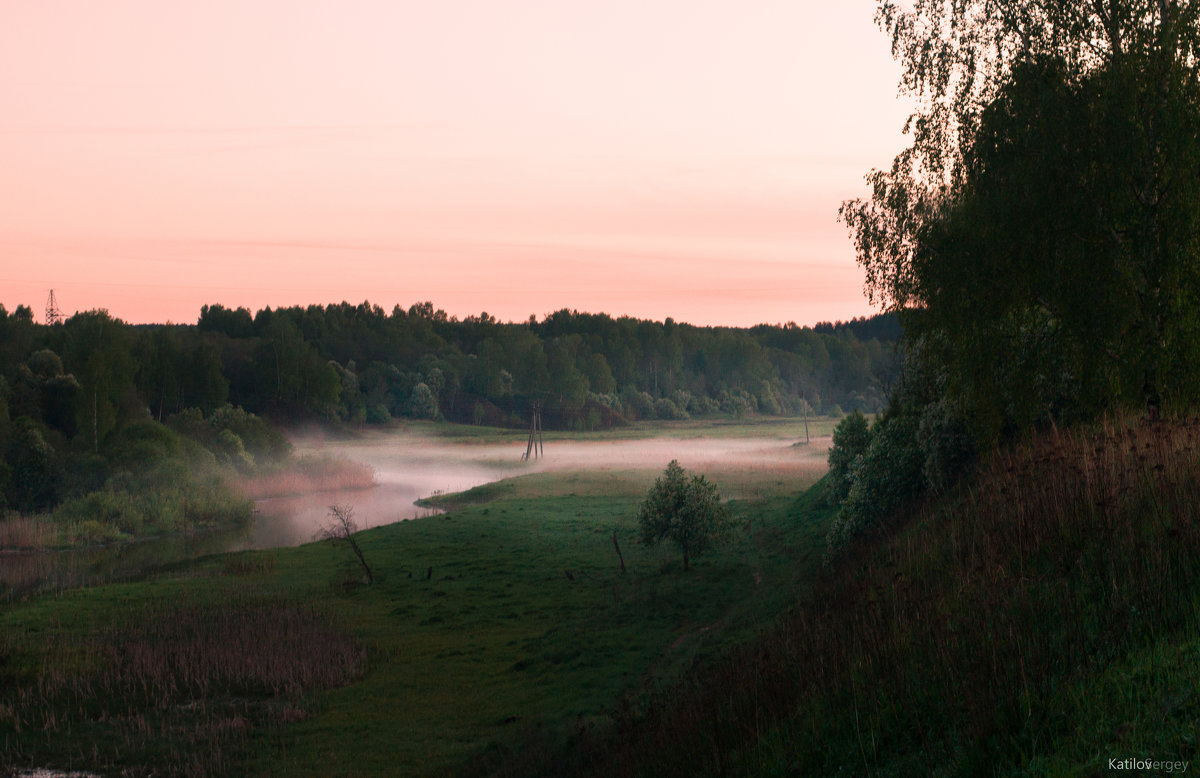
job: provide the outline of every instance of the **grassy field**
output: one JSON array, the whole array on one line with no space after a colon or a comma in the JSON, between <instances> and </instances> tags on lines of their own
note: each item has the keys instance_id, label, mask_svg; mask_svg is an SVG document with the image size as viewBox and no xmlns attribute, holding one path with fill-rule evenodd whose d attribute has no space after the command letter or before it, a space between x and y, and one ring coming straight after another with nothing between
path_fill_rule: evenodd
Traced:
<instances>
[{"instance_id":1,"label":"grassy field","mask_svg":"<svg viewBox=\"0 0 1200 778\"><path fill-rule=\"evenodd\" d=\"M644 548L636 543L636 505L657 472L642 470L533 473L444 498L448 514L375 528L357 536L377 582L365 586L349 549L329 543L265 552L218 555L157 572L153 581L94 587L5 606L0 613L0 767L40 766L142 773L306 775L445 775L471 763L480 771L532 742L554 749L580 733L630 713L693 664L765 629L805 590L819 562L828 515L794 498L821 474L816 466L803 471L741 470L708 474L725 490L742 496L730 504L740 528L731 542L685 573L673 547ZM740 422L718 430L684 422L666 433L681 438L719 434L794 437L794 425ZM446 431L459 440L474 427ZM614 535L627 569L621 572Z\"/></svg>"}]
</instances>

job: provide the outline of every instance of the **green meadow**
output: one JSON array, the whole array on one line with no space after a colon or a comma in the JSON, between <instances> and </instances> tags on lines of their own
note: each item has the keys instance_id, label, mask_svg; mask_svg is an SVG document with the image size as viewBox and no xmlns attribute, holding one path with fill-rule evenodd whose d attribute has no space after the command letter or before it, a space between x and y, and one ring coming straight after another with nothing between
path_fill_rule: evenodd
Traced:
<instances>
[{"instance_id":1,"label":"green meadow","mask_svg":"<svg viewBox=\"0 0 1200 778\"><path fill-rule=\"evenodd\" d=\"M350 548L332 541L270 551L219 554L156 569L141 581L84 588L8 604L0 615L0 733L4 768L48 767L131 774L446 775L469 769L485 774L531 744L552 752L587 731L633 715L694 667L771 626L805 590L820 562L829 511L798 496L822 474L823 450L815 447L805 468L719 468L708 474L727 495L738 528L729 541L685 572L673 546L641 547L636 530L637 505L661 467L530 473L436 499L447 513L371 529L356 536L376 579L367 586ZM670 425L668 438L728 436L795 437L796 421L789 424ZM443 430L463 439L476 431L459 427ZM814 437L832 424L810 421Z\"/></svg>"}]
</instances>

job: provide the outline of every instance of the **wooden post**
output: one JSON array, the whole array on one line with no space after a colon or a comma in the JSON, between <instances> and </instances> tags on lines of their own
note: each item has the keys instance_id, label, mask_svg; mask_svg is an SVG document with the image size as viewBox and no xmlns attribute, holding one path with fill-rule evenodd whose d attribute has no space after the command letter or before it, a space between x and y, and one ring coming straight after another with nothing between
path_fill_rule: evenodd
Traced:
<instances>
[{"instance_id":1,"label":"wooden post","mask_svg":"<svg viewBox=\"0 0 1200 778\"><path fill-rule=\"evenodd\" d=\"M535 458L540 456L544 456L544 451L542 435L542 424L540 414L540 403L535 401L532 407L531 426L526 451L522 457L522 461L526 461L530 459L531 455Z\"/></svg>"},{"instance_id":2,"label":"wooden post","mask_svg":"<svg viewBox=\"0 0 1200 778\"><path fill-rule=\"evenodd\" d=\"M620 564L620 569L623 574L627 571L619 545L616 531L612 531L612 540L618 556Z\"/></svg>"},{"instance_id":3,"label":"wooden post","mask_svg":"<svg viewBox=\"0 0 1200 778\"><path fill-rule=\"evenodd\" d=\"M539 456L544 457L544 443L542 434L543 430L542 422L540 414L540 403L535 406L535 425L537 433Z\"/></svg>"}]
</instances>

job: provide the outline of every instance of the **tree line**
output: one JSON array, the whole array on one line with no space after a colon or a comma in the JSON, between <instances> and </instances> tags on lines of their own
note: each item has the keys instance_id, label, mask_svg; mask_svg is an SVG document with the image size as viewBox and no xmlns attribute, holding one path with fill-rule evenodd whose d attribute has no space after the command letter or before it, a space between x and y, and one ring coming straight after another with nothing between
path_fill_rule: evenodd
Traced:
<instances>
[{"instance_id":1,"label":"tree line","mask_svg":"<svg viewBox=\"0 0 1200 778\"><path fill-rule=\"evenodd\" d=\"M792 324L744 329L696 326L562 310L526 322L504 323L485 313L460 320L426 302L390 311L365 303L249 310L204 306L194 333L218 355L230 402L255 412L288 419L311 417L354 423L382 423L400 416L502 426L526 426L533 403L538 403L548 428L599 429L638 419L681 419L704 414L792 414L808 412L873 411L882 405L895 359L894 340L860 339L844 325L824 334Z\"/></svg>"},{"instance_id":2,"label":"tree line","mask_svg":"<svg viewBox=\"0 0 1200 778\"><path fill-rule=\"evenodd\" d=\"M220 465L244 469L285 454L286 443L273 426L312 420L353 425L385 424L397 418L440 419L473 424L524 427L535 402L548 429L601 429L640 419L682 419L698 415L833 413L861 409L872 413L883 405L897 362L894 324L879 317L808 328L792 324L749 328L702 327L564 310L518 323L501 322L486 313L460 320L426 302L390 312L365 302L258 310L205 305L195 325L129 325L101 310L78 313L59 325L38 325L28 307L0 311L0 491L6 506L24 511L43 509L111 482L118 459L130 465L133 453L181 446L155 426L200 446Z\"/></svg>"}]
</instances>

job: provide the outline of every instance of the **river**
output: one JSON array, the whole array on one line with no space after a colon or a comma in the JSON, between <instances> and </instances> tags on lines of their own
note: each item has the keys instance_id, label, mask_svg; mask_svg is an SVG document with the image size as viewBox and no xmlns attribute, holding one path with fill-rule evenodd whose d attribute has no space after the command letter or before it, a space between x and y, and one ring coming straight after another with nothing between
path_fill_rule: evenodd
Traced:
<instances>
[{"instance_id":1,"label":"river","mask_svg":"<svg viewBox=\"0 0 1200 778\"><path fill-rule=\"evenodd\" d=\"M515 436L507 443L453 442L404 430L363 432L350 438L330 438L318 433L294 434L295 453L340 457L367 464L376 471L375 487L258 500L254 524L247 528L183 534L108 547L56 552L0 552L0 600L39 591L68 589L115 580L139 578L197 556L225 551L296 546L313 540L334 504L352 506L358 526L363 529L436 513L413 504L421 497L456 492L513 476L543 472L639 471L647 486L671 459L678 459L685 468L714 478L726 498L751 498L817 478L824 469L829 437L813 439L811 446L793 446L794 438L758 435L743 437L662 437L638 439L603 439L545 442L543 458L523 463L525 441Z\"/></svg>"},{"instance_id":2,"label":"river","mask_svg":"<svg viewBox=\"0 0 1200 778\"><path fill-rule=\"evenodd\" d=\"M544 445L544 457L527 463L521 460L527 443L515 438L509 443L449 442L404 431L370 431L349 439L331 439L319 434L303 434L292 437L296 453L341 457L367 464L376 470L376 487L258 500L258 516L249 537L237 548L267 548L298 545L311 541L327 518L331 504L350 505L360 529L428 515L436 511L414 505L417 499L440 493L452 493L513 476L541 472L632 470L661 471L671 459L678 459L684 467L701 473L714 472L776 473L782 478L823 468L828 438L814 440L811 446L795 447L794 438L748 437L662 437L638 439L551 441ZM725 490L725 497L749 497L752 493L738 493L737 486L744 479L733 479L734 491Z\"/></svg>"}]
</instances>

